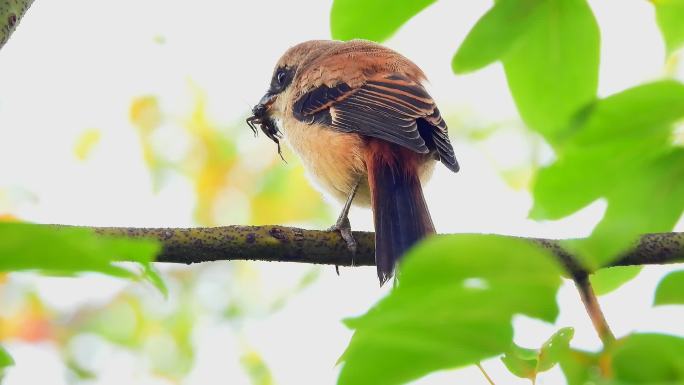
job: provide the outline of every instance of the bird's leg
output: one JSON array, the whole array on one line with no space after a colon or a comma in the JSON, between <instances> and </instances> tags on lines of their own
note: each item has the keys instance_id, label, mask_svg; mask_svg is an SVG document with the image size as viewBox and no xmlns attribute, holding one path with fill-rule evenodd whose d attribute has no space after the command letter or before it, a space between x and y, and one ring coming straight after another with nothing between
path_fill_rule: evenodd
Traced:
<instances>
[{"instance_id":1,"label":"bird's leg","mask_svg":"<svg viewBox=\"0 0 684 385\"><path fill-rule=\"evenodd\" d=\"M335 224L328 231L339 231L342 237L346 243L349 250L355 255L357 248L357 243L352 234L350 222L348 218L348 214L352 203L360 183L360 178L355 183L351 191Z\"/></svg>"}]
</instances>

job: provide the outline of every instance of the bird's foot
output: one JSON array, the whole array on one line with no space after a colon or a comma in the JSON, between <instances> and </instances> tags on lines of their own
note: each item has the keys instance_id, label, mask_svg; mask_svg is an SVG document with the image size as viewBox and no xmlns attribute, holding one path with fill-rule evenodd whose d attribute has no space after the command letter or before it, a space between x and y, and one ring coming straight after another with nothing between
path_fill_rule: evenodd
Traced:
<instances>
[{"instance_id":1,"label":"bird's foot","mask_svg":"<svg viewBox=\"0 0 684 385\"><path fill-rule=\"evenodd\" d=\"M337 223L328 229L328 231L338 231L343 239L346 243L349 250L352 254L356 254L357 248L357 242L353 236L351 227L348 217L338 219Z\"/></svg>"}]
</instances>

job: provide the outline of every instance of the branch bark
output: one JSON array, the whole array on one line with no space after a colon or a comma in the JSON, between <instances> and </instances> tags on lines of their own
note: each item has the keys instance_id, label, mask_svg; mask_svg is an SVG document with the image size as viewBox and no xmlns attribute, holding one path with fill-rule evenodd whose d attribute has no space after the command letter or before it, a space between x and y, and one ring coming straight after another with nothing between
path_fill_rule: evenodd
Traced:
<instances>
[{"instance_id":1,"label":"branch bark","mask_svg":"<svg viewBox=\"0 0 684 385\"><path fill-rule=\"evenodd\" d=\"M0 0L0 49L2 48L16 28L19 22L33 2L35 0Z\"/></svg>"},{"instance_id":2,"label":"branch bark","mask_svg":"<svg viewBox=\"0 0 684 385\"><path fill-rule=\"evenodd\" d=\"M374 266L374 234L370 232L353 232L358 244L357 254L352 255L337 232L311 230L289 227L270 225L268 226L235 226L200 228L123 228L103 227L94 229L100 234L136 238L150 238L159 240L164 247L156 261L161 262L188 264L220 260L249 260L291 262L345 266ZM684 262L684 233L660 233L643 235L633 248L605 267L635 265L660 264ZM563 248L558 240L531 238L524 238L551 251L575 280L585 278L588 272Z\"/></svg>"}]
</instances>

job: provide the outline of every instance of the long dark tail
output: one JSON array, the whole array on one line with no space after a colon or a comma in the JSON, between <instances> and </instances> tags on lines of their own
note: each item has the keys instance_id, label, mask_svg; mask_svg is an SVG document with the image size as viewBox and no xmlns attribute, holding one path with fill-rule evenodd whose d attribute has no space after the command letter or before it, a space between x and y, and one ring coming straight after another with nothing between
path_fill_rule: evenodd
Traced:
<instances>
[{"instance_id":1,"label":"long dark tail","mask_svg":"<svg viewBox=\"0 0 684 385\"><path fill-rule=\"evenodd\" d=\"M421 155L385 142L374 140L369 144L369 150L366 154L366 161L375 229L375 258L379 280L382 286L393 275L396 263L403 253L418 241L428 235L435 233L434 226L424 198L418 174L418 160Z\"/></svg>"}]
</instances>

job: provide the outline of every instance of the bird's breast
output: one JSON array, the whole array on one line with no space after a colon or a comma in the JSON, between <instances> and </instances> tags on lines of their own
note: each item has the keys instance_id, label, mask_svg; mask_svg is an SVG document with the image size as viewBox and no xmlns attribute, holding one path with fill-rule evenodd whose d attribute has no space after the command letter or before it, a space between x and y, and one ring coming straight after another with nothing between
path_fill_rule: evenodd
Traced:
<instances>
[{"instance_id":1,"label":"bird's breast","mask_svg":"<svg viewBox=\"0 0 684 385\"><path fill-rule=\"evenodd\" d=\"M370 193L368 179L368 174L365 161L367 151L373 151L373 147L368 145L367 140L355 133L344 133L319 124L309 124L301 122L292 117L280 121L286 140L301 159L304 166L318 188L341 202L345 201L349 195L355 183L359 180L359 186L353 204L360 206L370 206ZM422 184L426 183L431 176L436 162L431 155L415 153L412 161L416 168L416 172ZM389 148L400 148L392 144Z\"/></svg>"},{"instance_id":2,"label":"bird's breast","mask_svg":"<svg viewBox=\"0 0 684 385\"><path fill-rule=\"evenodd\" d=\"M363 139L358 134L350 133L343 133L318 124L308 124L300 122L293 118L282 120L282 127L286 139L295 152L299 155L307 171L319 188L323 190L341 202L345 201L357 180L362 180L353 203L367 207L370 203L370 194L368 189L366 168L363 153L365 144Z\"/></svg>"}]
</instances>

